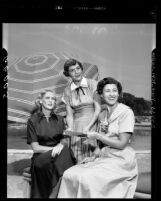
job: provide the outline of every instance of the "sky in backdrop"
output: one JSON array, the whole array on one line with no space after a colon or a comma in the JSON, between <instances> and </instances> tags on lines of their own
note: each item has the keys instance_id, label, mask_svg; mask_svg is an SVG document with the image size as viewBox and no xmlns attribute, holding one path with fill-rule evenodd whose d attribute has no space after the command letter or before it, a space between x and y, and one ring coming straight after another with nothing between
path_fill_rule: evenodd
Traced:
<instances>
[{"instance_id":1,"label":"sky in backdrop","mask_svg":"<svg viewBox=\"0 0 161 201\"><path fill-rule=\"evenodd\" d=\"M33 55L37 53L56 52L64 53L78 59L82 62L86 62L97 65L100 73L100 79L110 76L115 78L122 83L124 92L130 93L137 97L143 97L144 99L151 100L151 51L155 48L156 24L87 24L53 24L22 23L10 23L8 24L3 24L3 47L7 49L9 58L8 61L8 65L17 58Z\"/></svg>"}]
</instances>

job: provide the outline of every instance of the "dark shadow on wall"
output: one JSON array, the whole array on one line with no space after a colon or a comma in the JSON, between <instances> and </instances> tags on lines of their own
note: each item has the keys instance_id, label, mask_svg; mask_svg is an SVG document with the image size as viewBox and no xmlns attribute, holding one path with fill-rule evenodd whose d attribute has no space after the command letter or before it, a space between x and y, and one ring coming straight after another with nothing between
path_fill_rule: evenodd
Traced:
<instances>
[{"instance_id":1,"label":"dark shadow on wall","mask_svg":"<svg viewBox=\"0 0 161 201\"><path fill-rule=\"evenodd\" d=\"M31 159L23 159L18 161L17 161L7 164L7 175L22 175L24 168L29 167L31 164Z\"/></svg>"}]
</instances>

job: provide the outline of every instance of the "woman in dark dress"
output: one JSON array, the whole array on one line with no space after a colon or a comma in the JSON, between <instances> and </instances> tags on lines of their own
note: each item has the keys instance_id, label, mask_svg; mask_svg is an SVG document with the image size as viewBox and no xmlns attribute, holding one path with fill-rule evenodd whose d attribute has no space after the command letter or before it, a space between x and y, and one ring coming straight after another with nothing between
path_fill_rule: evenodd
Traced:
<instances>
[{"instance_id":1,"label":"woman in dark dress","mask_svg":"<svg viewBox=\"0 0 161 201\"><path fill-rule=\"evenodd\" d=\"M76 161L73 154L72 150L68 148L67 144L63 143L63 132L65 128L64 118L61 116L55 114L53 110L56 105L56 97L55 93L51 90L45 90L45 92L42 92L36 101L36 105L39 106L37 111L32 114L27 123L27 143L30 144L33 151L33 156L31 162L31 173L32 177L31 186L31 198L49 198L52 192L52 197L56 197L58 192L61 179L64 171L70 167L76 164Z\"/></svg>"}]
</instances>

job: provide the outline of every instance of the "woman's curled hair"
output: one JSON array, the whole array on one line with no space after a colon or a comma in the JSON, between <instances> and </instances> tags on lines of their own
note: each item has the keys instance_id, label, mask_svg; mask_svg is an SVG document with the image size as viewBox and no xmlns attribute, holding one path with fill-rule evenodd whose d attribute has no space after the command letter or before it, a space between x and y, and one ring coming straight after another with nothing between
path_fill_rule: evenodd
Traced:
<instances>
[{"instance_id":1,"label":"woman's curled hair","mask_svg":"<svg viewBox=\"0 0 161 201\"><path fill-rule=\"evenodd\" d=\"M99 81L97 85L97 93L100 95L102 95L103 91L103 88L106 86L104 85L111 84L115 84L117 87L119 95L123 94L122 93L122 87L121 83L116 80L115 79L111 77L106 77L108 78L105 78Z\"/></svg>"},{"instance_id":2,"label":"woman's curled hair","mask_svg":"<svg viewBox=\"0 0 161 201\"><path fill-rule=\"evenodd\" d=\"M35 100L35 105L31 111L30 114L34 114L35 112L42 111L42 104L40 103L43 97L47 92L51 92L55 94L55 91L51 89L45 89L44 91L40 92L38 96ZM56 96L55 97L56 99Z\"/></svg>"},{"instance_id":3,"label":"woman's curled hair","mask_svg":"<svg viewBox=\"0 0 161 201\"><path fill-rule=\"evenodd\" d=\"M73 58L69 59L65 62L64 66L64 70L63 74L67 77L69 77L69 67L74 65L78 64L82 70L83 72L83 67L82 63L75 59L71 59Z\"/></svg>"}]
</instances>

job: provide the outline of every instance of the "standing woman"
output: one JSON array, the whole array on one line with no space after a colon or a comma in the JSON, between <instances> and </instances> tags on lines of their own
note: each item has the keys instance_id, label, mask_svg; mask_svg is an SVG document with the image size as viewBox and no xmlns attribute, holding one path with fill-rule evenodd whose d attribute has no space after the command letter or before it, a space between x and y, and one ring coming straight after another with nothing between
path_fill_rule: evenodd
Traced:
<instances>
[{"instance_id":1,"label":"standing woman","mask_svg":"<svg viewBox=\"0 0 161 201\"><path fill-rule=\"evenodd\" d=\"M64 67L64 75L71 78L72 82L65 88L64 93L62 99L66 105L67 117L66 115L67 129L70 131L85 132L85 133L90 130L90 129L95 130L94 124L98 117L98 115L101 109L99 103L95 101L94 102L94 97L97 85L96 81L92 79L88 79L84 77L83 76L83 67L82 63L74 59L70 59L65 62ZM80 138L75 136L73 136L71 140L71 145L78 162L82 160L84 156L86 156L90 154L89 149L90 145L82 143ZM82 147L80 146L83 146L83 154L81 151Z\"/></svg>"},{"instance_id":2,"label":"standing woman","mask_svg":"<svg viewBox=\"0 0 161 201\"><path fill-rule=\"evenodd\" d=\"M108 77L109 78L105 78L98 83L97 90L98 92L106 102L106 109L101 112L99 116L99 127L98 132L88 132L88 138L98 140L99 146L95 151L95 155L94 160L84 160L84 163L79 164L72 167L65 171L63 175L59 192L58 198L133 198L136 189L137 181L138 174L137 163L135 152L132 147L130 147L129 141L134 130L134 124L135 120L133 111L127 106L123 104L118 102L119 97L122 92L122 88L121 83L112 78Z\"/></svg>"},{"instance_id":3,"label":"standing woman","mask_svg":"<svg viewBox=\"0 0 161 201\"><path fill-rule=\"evenodd\" d=\"M75 159L73 154L71 150L66 145L61 142L63 138L63 133L65 126L63 117L55 114L53 111L56 105L56 97L55 93L51 90L46 90L41 93L36 102L36 104L38 107L37 111L34 112L28 120L27 125L27 143L30 144L33 151L34 152L31 161L31 174L32 178L31 185L31 198L48 198L53 190L56 196L62 175L64 171L75 164Z\"/></svg>"}]
</instances>

